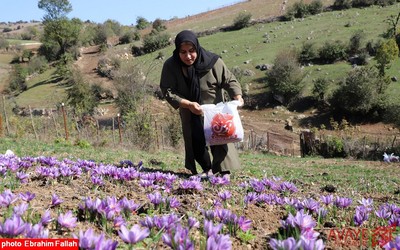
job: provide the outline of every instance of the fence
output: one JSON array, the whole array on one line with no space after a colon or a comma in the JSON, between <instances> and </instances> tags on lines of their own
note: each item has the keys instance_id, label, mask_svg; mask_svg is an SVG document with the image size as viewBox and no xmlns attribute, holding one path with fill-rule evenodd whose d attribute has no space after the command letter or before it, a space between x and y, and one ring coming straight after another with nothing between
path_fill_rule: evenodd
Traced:
<instances>
[{"instance_id":1,"label":"fence","mask_svg":"<svg viewBox=\"0 0 400 250\"><path fill-rule=\"evenodd\" d=\"M0 136L6 136L16 138L25 138L34 139L46 142L53 142L59 140L65 140L75 144L109 147L121 146L127 148L136 148L155 151L164 150L183 150L183 144L179 115L173 116L161 113L152 115L143 123L146 117L137 117L133 118L117 116L111 117L100 116L96 117L91 116L75 117L72 109L63 105L42 109L31 109L8 111L3 97L2 114L0 118ZM237 148L244 151L255 151L273 153L278 155L295 156L303 156L320 154L316 149L316 145L332 145L332 138L340 139L332 147L340 146L347 156L366 159L380 160L383 152L400 154L400 137L393 135L365 135L351 136L347 135L335 136L322 134L316 135L308 133L308 139L304 140L305 133L298 135L293 132L293 136L284 135L273 131L268 131L261 134L245 128L245 136L244 141L236 144ZM335 157L335 155L323 155L327 157ZM303 146L307 145L308 149Z\"/></svg>"}]
</instances>

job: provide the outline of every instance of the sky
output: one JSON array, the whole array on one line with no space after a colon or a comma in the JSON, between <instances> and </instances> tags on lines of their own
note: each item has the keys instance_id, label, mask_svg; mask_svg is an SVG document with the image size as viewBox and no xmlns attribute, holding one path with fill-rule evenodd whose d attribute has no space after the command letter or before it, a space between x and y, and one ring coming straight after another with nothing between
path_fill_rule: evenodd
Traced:
<instances>
[{"instance_id":1,"label":"sky","mask_svg":"<svg viewBox=\"0 0 400 250\"><path fill-rule=\"evenodd\" d=\"M138 17L143 17L149 21L153 21L158 18L165 20L176 18L182 18L191 15L199 14L200 13L241 2L240 0L196 0L192 1L174 0L69 0L73 10L68 15L69 18L78 18L84 21L89 20L99 24L109 19L117 21L123 25L135 25ZM39 0L1 0L0 22L33 21L41 21L46 12L37 7Z\"/></svg>"}]
</instances>

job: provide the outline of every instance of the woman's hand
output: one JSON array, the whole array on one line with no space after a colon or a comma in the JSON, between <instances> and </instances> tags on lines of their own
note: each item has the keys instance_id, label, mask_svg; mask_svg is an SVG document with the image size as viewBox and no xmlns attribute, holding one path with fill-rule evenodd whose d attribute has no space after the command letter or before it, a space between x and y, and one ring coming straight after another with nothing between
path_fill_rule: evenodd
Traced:
<instances>
[{"instance_id":1,"label":"woman's hand","mask_svg":"<svg viewBox=\"0 0 400 250\"><path fill-rule=\"evenodd\" d=\"M203 111L200 104L196 102L192 102L188 100L184 99L183 98L180 104L181 107L189 109L191 112L197 115L202 115L203 113Z\"/></svg>"},{"instance_id":2,"label":"woman's hand","mask_svg":"<svg viewBox=\"0 0 400 250\"><path fill-rule=\"evenodd\" d=\"M237 95L232 98L235 100L241 101L239 102L242 103L238 106L241 107L244 105L244 98L243 100L242 95Z\"/></svg>"},{"instance_id":3,"label":"woman's hand","mask_svg":"<svg viewBox=\"0 0 400 250\"><path fill-rule=\"evenodd\" d=\"M188 107L191 112L197 115L202 115L203 113L203 109L202 111L201 105L196 102L190 102L189 107Z\"/></svg>"}]
</instances>

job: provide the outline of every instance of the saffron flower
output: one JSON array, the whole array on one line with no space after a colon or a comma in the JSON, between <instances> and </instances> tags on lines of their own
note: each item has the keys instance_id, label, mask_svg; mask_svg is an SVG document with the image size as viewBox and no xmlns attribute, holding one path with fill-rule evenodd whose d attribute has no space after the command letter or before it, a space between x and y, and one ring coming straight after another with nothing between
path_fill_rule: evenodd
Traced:
<instances>
[{"instance_id":1,"label":"saffron flower","mask_svg":"<svg viewBox=\"0 0 400 250\"><path fill-rule=\"evenodd\" d=\"M21 171L17 172L16 173L17 180L18 179L21 181L19 182L24 184L28 182L28 179L29 175L23 172L19 172Z\"/></svg>"},{"instance_id":2,"label":"saffron flower","mask_svg":"<svg viewBox=\"0 0 400 250\"><path fill-rule=\"evenodd\" d=\"M319 203L313 199L311 198L307 199L302 202L303 207L307 209L307 210L311 212L315 212L317 211L319 207Z\"/></svg>"},{"instance_id":3,"label":"saffron flower","mask_svg":"<svg viewBox=\"0 0 400 250\"><path fill-rule=\"evenodd\" d=\"M357 205L356 210L354 217L354 224L357 226L361 226L364 222L368 220L369 216L369 212L367 208L363 206L358 206Z\"/></svg>"},{"instance_id":4,"label":"saffron flower","mask_svg":"<svg viewBox=\"0 0 400 250\"><path fill-rule=\"evenodd\" d=\"M333 195L328 195L326 196L321 196L320 198L322 202L326 205L328 205L332 203L333 201Z\"/></svg>"},{"instance_id":5,"label":"saffron flower","mask_svg":"<svg viewBox=\"0 0 400 250\"><path fill-rule=\"evenodd\" d=\"M163 242L170 247L175 250L175 249L184 250L194 250L194 244L191 242L189 234L189 230L186 228L182 228L181 224L177 224L177 226L173 228L172 228L162 235Z\"/></svg>"},{"instance_id":6,"label":"saffron flower","mask_svg":"<svg viewBox=\"0 0 400 250\"><path fill-rule=\"evenodd\" d=\"M149 228L144 228L142 229L139 225L135 224L136 225L132 226L130 230L127 229L125 225L121 225L119 233L118 233L121 239L126 243L135 244L140 241L141 241L151 234Z\"/></svg>"},{"instance_id":7,"label":"saffron flower","mask_svg":"<svg viewBox=\"0 0 400 250\"><path fill-rule=\"evenodd\" d=\"M15 215L22 216L28 208L30 206L26 203L23 203L17 206L14 206L13 210Z\"/></svg>"},{"instance_id":8,"label":"saffron flower","mask_svg":"<svg viewBox=\"0 0 400 250\"><path fill-rule=\"evenodd\" d=\"M222 191L218 193L218 197L223 201L225 201L231 198L232 196L232 194L227 190L223 190L225 191Z\"/></svg>"},{"instance_id":9,"label":"saffron flower","mask_svg":"<svg viewBox=\"0 0 400 250\"><path fill-rule=\"evenodd\" d=\"M292 237L290 237L284 240L271 239L270 241L270 245L273 250L279 250L283 249L288 250L296 250L300 248L301 242L296 242L296 240Z\"/></svg>"},{"instance_id":10,"label":"saffron flower","mask_svg":"<svg viewBox=\"0 0 400 250\"><path fill-rule=\"evenodd\" d=\"M56 194L52 194L51 205L51 207L54 207L62 203L63 201L63 200L59 198Z\"/></svg>"},{"instance_id":11,"label":"saffron flower","mask_svg":"<svg viewBox=\"0 0 400 250\"><path fill-rule=\"evenodd\" d=\"M27 222L25 229L25 237L28 238L48 238L49 230L44 228L42 224L36 224L32 226L32 224L28 223Z\"/></svg>"},{"instance_id":12,"label":"saffron flower","mask_svg":"<svg viewBox=\"0 0 400 250\"><path fill-rule=\"evenodd\" d=\"M200 225L199 221L195 218L193 217L189 217L188 220L188 225L189 229L194 228L198 228Z\"/></svg>"},{"instance_id":13,"label":"saffron flower","mask_svg":"<svg viewBox=\"0 0 400 250\"><path fill-rule=\"evenodd\" d=\"M53 219L51 217L50 210L46 210L44 214L43 214L41 218L40 223L44 226L48 225Z\"/></svg>"},{"instance_id":14,"label":"saffron flower","mask_svg":"<svg viewBox=\"0 0 400 250\"><path fill-rule=\"evenodd\" d=\"M232 243L229 235L214 235L210 237L207 240L206 250L219 250L221 249L228 250L232 249Z\"/></svg>"},{"instance_id":15,"label":"saffron flower","mask_svg":"<svg viewBox=\"0 0 400 250\"><path fill-rule=\"evenodd\" d=\"M74 228L78 225L76 223L77 219L78 218L74 217L71 210L68 211L68 212L64 214L60 214L57 221L63 227L70 229Z\"/></svg>"},{"instance_id":16,"label":"saffron flower","mask_svg":"<svg viewBox=\"0 0 400 250\"><path fill-rule=\"evenodd\" d=\"M20 193L19 196L23 201L29 202L35 198L35 194L31 193L29 191L25 193Z\"/></svg>"},{"instance_id":17,"label":"saffron flower","mask_svg":"<svg viewBox=\"0 0 400 250\"><path fill-rule=\"evenodd\" d=\"M26 226L26 223L22 220L20 216L16 215L13 215L12 217L5 220L4 224L0 224L0 235L4 236L5 237L10 237L12 238L22 234L25 230Z\"/></svg>"},{"instance_id":18,"label":"saffron flower","mask_svg":"<svg viewBox=\"0 0 400 250\"><path fill-rule=\"evenodd\" d=\"M339 208L345 208L349 207L352 203L352 199L345 197L337 197L334 202L334 205Z\"/></svg>"},{"instance_id":19,"label":"saffron flower","mask_svg":"<svg viewBox=\"0 0 400 250\"><path fill-rule=\"evenodd\" d=\"M204 221L204 230L208 238L209 237L216 236L222 228L223 226L223 224L219 224L215 226L214 226L213 222L206 219Z\"/></svg>"}]
</instances>

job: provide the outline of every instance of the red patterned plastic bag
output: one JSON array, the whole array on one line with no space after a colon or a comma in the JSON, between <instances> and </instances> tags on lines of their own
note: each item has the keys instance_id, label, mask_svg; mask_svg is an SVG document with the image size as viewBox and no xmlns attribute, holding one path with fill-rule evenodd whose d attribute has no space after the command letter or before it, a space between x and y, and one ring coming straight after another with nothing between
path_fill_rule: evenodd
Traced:
<instances>
[{"instance_id":1,"label":"red patterned plastic bag","mask_svg":"<svg viewBox=\"0 0 400 250\"><path fill-rule=\"evenodd\" d=\"M209 104L201 105L204 113L204 132L207 145L218 145L230 143L243 141L244 133L242 125L239 114L237 108L240 104L240 101L233 101L225 103L218 103L217 105Z\"/></svg>"}]
</instances>

